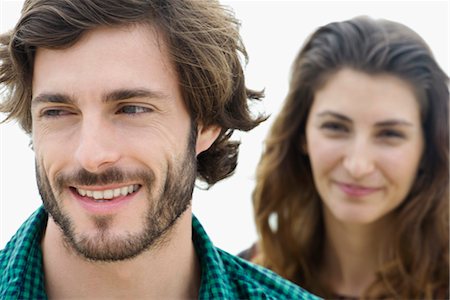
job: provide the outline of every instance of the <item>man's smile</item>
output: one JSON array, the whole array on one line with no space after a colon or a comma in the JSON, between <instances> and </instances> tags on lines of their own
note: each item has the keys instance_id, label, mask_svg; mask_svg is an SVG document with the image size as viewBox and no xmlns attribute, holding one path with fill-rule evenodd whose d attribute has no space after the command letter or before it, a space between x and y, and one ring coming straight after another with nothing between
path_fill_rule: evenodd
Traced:
<instances>
[{"instance_id":1,"label":"man's smile","mask_svg":"<svg viewBox=\"0 0 450 300\"><path fill-rule=\"evenodd\" d=\"M87 187L70 187L70 190L75 197L85 203L98 204L107 204L105 203L113 204L117 202L121 202L136 194L140 190L141 186L140 184L131 184L115 187L103 187L99 186Z\"/></svg>"},{"instance_id":2,"label":"man's smile","mask_svg":"<svg viewBox=\"0 0 450 300\"><path fill-rule=\"evenodd\" d=\"M126 196L137 191L141 186L137 184L132 184L130 185L124 186L112 189L84 188L74 188L79 195L85 197L85 196L93 198L97 200L108 200L117 197L122 196Z\"/></svg>"}]
</instances>

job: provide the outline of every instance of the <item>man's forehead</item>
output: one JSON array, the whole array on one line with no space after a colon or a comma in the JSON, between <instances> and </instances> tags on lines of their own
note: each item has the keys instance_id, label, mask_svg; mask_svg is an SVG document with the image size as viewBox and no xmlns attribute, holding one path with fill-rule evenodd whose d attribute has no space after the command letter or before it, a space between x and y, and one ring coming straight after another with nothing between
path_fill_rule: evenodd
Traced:
<instances>
[{"instance_id":1,"label":"man's forehead","mask_svg":"<svg viewBox=\"0 0 450 300\"><path fill-rule=\"evenodd\" d=\"M62 53L75 50L90 42L95 42L100 44L107 43L114 39L122 40L122 43L128 43L133 42L133 46L140 43L151 43L155 45L163 51L167 50L166 47L167 40L164 33L160 28L149 23L134 23L130 24L125 24L110 26L99 26L84 31L80 35L74 42L72 41L58 45L53 45L49 46L43 45L36 45L36 56L43 52L50 51L55 51Z\"/></svg>"},{"instance_id":2,"label":"man's forehead","mask_svg":"<svg viewBox=\"0 0 450 300\"><path fill-rule=\"evenodd\" d=\"M112 27L101 27L88 31L74 44L69 47L59 49L39 48L36 53L32 87L33 97L47 100L54 99L64 102L73 102L67 100L86 95L94 95L104 100L123 98L124 94L133 95L144 95L155 99L162 98L168 98L169 90L178 89L178 78L159 30L146 24Z\"/></svg>"}]
</instances>

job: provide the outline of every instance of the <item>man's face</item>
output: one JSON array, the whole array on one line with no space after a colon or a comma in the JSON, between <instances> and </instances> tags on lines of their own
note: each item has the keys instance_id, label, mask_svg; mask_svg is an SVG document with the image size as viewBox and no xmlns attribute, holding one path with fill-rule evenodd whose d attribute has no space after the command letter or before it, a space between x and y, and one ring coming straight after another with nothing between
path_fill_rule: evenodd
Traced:
<instances>
[{"instance_id":1,"label":"man's face","mask_svg":"<svg viewBox=\"0 0 450 300\"><path fill-rule=\"evenodd\" d=\"M32 134L36 158L36 169L39 189L46 208L54 220L62 229L66 242L80 254L89 259L95 260L112 261L131 258L160 242L180 215L189 207L196 175L196 129L191 127L191 120L181 97L176 74L168 56L164 41L155 29L141 25L129 27L97 29L87 33L75 45L63 50L38 49L35 61L32 87L33 91L32 110L33 127Z\"/></svg>"}]
</instances>

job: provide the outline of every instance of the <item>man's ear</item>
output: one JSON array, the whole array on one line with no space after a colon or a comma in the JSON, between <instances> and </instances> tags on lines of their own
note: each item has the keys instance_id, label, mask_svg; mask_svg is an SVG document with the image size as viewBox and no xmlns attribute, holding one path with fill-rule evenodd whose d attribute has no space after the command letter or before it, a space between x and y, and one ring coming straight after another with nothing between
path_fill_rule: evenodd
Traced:
<instances>
[{"instance_id":1,"label":"man's ear","mask_svg":"<svg viewBox=\"0 0 450 300\"><path fill-rule=\"evenodd\" d=\"M218 125L213 125L206 127L202 125L198 125L197 129L198 131L196 145L196 155L198 155L202 152L206 151L212 145L219 135L221 131L221 127L217 126Z\"/></svg>"}]
</instances>

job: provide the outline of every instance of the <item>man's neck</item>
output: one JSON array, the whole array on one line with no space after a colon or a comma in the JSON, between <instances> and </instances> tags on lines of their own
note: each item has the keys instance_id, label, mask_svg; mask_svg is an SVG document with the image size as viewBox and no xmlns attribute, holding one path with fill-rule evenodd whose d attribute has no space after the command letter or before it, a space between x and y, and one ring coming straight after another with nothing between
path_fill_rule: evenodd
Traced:
<instances>
[{"instance_id":1,"label":"man's neck","mask_svg":"<svg viewBox=\"0 0 450 300\"><path fill-rule=\"evenodd\" d=\"M126 298L130 299L145 298L165 299L174 298L197 298L200 287L200 267L192 241L191 211L187 210L178 220L172 229L166 243L161 246L147 251L132 259L119 262L96 262L88 261L68 249L64 244L62 232L50 217L45 234L42 242L42 247L47 295L51 298Z\"/></svg>"}]
</instances>

